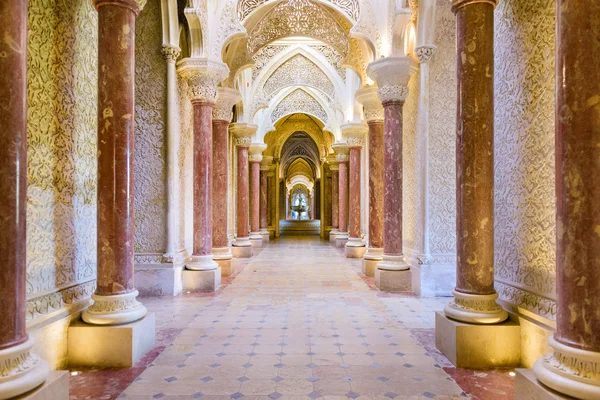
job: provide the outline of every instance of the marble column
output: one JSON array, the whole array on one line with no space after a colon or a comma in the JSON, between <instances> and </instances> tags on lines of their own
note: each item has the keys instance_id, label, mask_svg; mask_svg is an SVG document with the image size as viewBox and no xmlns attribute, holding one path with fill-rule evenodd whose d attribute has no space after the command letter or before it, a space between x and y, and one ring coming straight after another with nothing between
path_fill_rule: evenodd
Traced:
<instances>
[{"instance_id":1,"label":"marble column","mask_svg":"<svg viewBox=\"0 0 600 400\"><path fill-rule=\"evenodd\" d=\"M336 160L330 163L330 167L332 180L332 188L331 192L332 202L332 228L330 232L330 242L336 244L337 236L339 232L339 166Z\"/></svg>"},{"instance_id":2,"label":"marble column","mask_svg":"<svg viewBox=\"0 0 600 400\"><path fill-rule=\"evenodd\" d=\"M241 98L238 90L219 86L217 100L213 112L212 120L213 136L213 198L217 200L213 202L212 225L213 223L212 251L214 261L221 267L221 276L229 276L231 272L231 263L232 257L227 230L228 224L228 202L219 200L228 198L228 175L229 159L228 155L229 125L233 116L232 108Z\"/></svg>"},{"instance_id":3,"label":"marble column","mask_svg":"<svg viewBox=\"0 0 600 400\"><path fill-rule=\"evenodd\" d=\"M370 63L366 71L376 82L379 88L378 95L384 108L384 209L383 256L375 272L376 286L382 290L389 291L406 291L411 290L411 281L410 266L404 261L402 235L402 206L403 186L402 182L403 168L402 160L403 108L404 102L408 94L408 81L410 77L416 70L416 63L411 57L389 57Z\"/></svg>"},{"instance_id":4,"label":"marble column","mask_svg":"<svg viewBox=\"0 0 600 400\"><path fill-rule=\"evenodd\" d=\"M30 350L34 345L34 339L28 337L26 330L26 224L27 178L27 1L17 0L0 1L0 31L3 37L12 39L0 41L0 103L0 188L0 219L2 226L0 233L0 247L3 257L3 264L0 270L0 307L2 314L0 321L0 394L1 399L11 398L33 389L44 382L48 374L48 365Z\"/></svg>"},{"instance_id":5,"label":"marble column","mask_svg":"<svg viewBox=\"0 0 600 400\"><path fill-rule=\"evenodd\" d=\"M232 249L234 257L239 258L248 258L252 256L251 244L249 234L249 156L248 154L252 139L257 129L257 126L244 123L234 123L231 128L235 138L235 142L237 149L237 219L237 229L236 238L232 245Z\"/></svg>"},{"instance_id":6,"label":"marble column","mask_svg":"<svg viewBox=\"0 0 600 400\"><path fill-rule=\"evenodd\" d=\"M336 160L338 164L338 232L336 236L336 248L345 248L345 246L348 241L348 158L348 148L346 143L337 143L332 146L336 154Z\"/></svg>"},{"instance_id":7,"label":"marble column","mask_svg":"<svg viewBox=\"0 0 600 400\"><path fill-rule=\"evenodd\" d=\"M492 324L504 321L508 316L506 311L496 303L497 294L494 288L494 103L494 9L496 1L475 2L464 0L454 0L452 6L457 22L457 84L458 88L457 121L457 275L453 301L446 306L444 311L447 317L467 323ZM461 62L464 57L469 62Z\"/></svg>"},{"instance_id":8,"label":"marble column","mask_svg":"<svg viewBox=\"0 0 600 400\"><path fill-rule=\"evenodd\" d=\"M98 13L98 152L97 165L98 171L97 212L97 288L91 299L95 301L81 316L85 322L98 325L112 325L129 323L143 318L147 312L145 307L136 300L138 293L134 285L134 222L133 165L135 106L134 78L135 74L134 50L135 40L135 20L140 11L138 2L130 0L95 0L94 4Z\"/></svg>"},{"instance_id":9,"label":"marble column","mask_svg":"<svg viewBox=\"0 0 600 400\"><path fill-rule=\"evenodd\" d=\"M268 190L269 172L273 157L271 156L263 156L260 168L260 218L259 233L261 236L263 245L269 242L268 220L269 208L268 206L269 202Z\"/></svg>"},{"instance_id":10,"label":"marble column","mask_svg":"<svg viewBox=\"0 0 600 400\"><path fill-rule=\"evenodd\" d=\"M362 267L363 274L373 277L376 267L383 258L384 200L384 110L377 93L378 86L370 86L359 90L356 94L357 101L364 106L364 116L368 123L369 157L369 239L367 251L363 258Z\"/></svg>"},{"instance_id":11,"label":"marble column","mask_svg":"<svg viewBox=\"0 0 600 400\"><path fill-rule=\"evenodd\" d=\"M366 247L361 237L361 150L364 143L364 139L368 131L367 127L363 124L352 123L341 126L342 134L346 140L349 151L349 173L348 177L349 183L349 199L353 200L349 202L348 219L349 223L348 232L348 241L345 245L345 256L348 258L362 258L366 251Z\"/></svg>"},{"instance_id":12,"label":"marble column","mask_svg":"<svg viewBox=\"0 0 600 400\"><path fill-rule=\"evenodd\" d=\"M552 389L574 398L587 400L600 399L600 191L597 178L600 174L600 148L597 141L600 136L600 70L597 65L600 54L600 43L597 36L600 31L600 3L594 1L582 2L572 2L558 0L556 11L556 114L555 134L556 138L556 203L557 247L556 252L557 306L556 331L548 342L553 351L534 364L534 371L539 381Z\"/></svg>"},{"instance_id":13,"label":"marble column","mask_svg":"<svg viewBox=\"0 0 600 400\"><path fill-rule=\"evenodd\" d=\"M266 148L266 144L254 143L249 147L250 179L250 185L249 189L250 201L250 234L249 236L252 247L262 247L262 237L260 233L260 195L261 187L260 170L262 158L262 153Z\"/></svg>"},{"instance_id":14,"label":"marble column","mask_svg":"<svg viewBox=\"0 0 600 400\"><path fill-rule=\"evenodd\" d=\"M214 260L212 251L213 245L213 144L212 118L213 110L218 95L217 88L218 83L228 76L228 69L225 64L207 59L187 58L178 62L178 71L187 82L188 92L193 108L193 178L194 183L193 236L193 253L186 263L186 269L194 271L218 271L218 273L205 273L207 282L214 282L214 285L202 285L204 289L215 289L219 287L221 272L219 266ZM200 274L195 276L200 279Z\"/></svg>"}]
</instances>

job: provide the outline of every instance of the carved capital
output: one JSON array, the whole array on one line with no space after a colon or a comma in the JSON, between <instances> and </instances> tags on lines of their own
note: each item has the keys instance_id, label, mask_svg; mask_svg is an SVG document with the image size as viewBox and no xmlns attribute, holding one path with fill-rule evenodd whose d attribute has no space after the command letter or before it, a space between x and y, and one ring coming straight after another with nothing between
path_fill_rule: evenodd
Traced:
<instances>
[{"instance_id":1,"label":"carved capital","mask_svg":"<svg viewBox=\"0 0 600 400\"><path fill-rule=\"evenodd\" d=\"M231 122L233 117L233 113L232 109L235 104L241 100L241 97L239 91L235 89L223 87L219 87L217 90L217 100L215 105L213 109L213 120L221 120Z\"/></svg>"},{"instance_id":2,"label":"carved capital","mask_svg":"<svg viewBox=\"0 0 600 400\"><path fill-rule=\"evenodd\" d=\"M174 64L181 53L181 49L177 46L171 45L163 45L162 50L162 54L165 59L168 63L172 63Z\"/></svg>"},{"instance_id":3,"label":"carved capital","mask_svg":"<svg viewBox=\"0 0 600 400\"><path fill-rule=\"evenodd\" d=\"M367 67L367 74L376 82L379 87L378 93L382 103L397 101L404 101L408 93L407 85L410 78L417 70L418 66L416 62L410 57L388 57L370 63Z\"/></svg>"},{"instance_id":4,"label":"carved capital","mask_svg":"<svg viewBox=\"0 0 600 400\"><path fill-rule=\"evenodd\" d=\"M381 101L378 95L378 86L370 86L358 90L356 93L356 98L359 103L363 105L365 118L367 122L378 121L384 121L384 109Z\"/></svg>"},{"instance_id":5,"label":"carved capital","mask_svg":"<svg viewBox=\"0 0 600 400\"><path fill-rule=\"evenodd\" d=\"M336 160L339 164L340 163L348 162L349 158L350 157L346 154L337 154L336 156Z\"/></svg>"},{"instance_id":6,"label":"carved capital","mask_svg":"<svg viewBox=\"0 0 600 400\"><path fill-rule=\"evenodd\" d=\"M429 62L433 56L437 47L433 45L425 45L418 47L415 49L415 53L421 64Z\"/></svg>"},{"instance_id":7,"label":"carved capital","mask_svg":"<svg viewBox=\"0 0 600 400\"><path fill-rule=\"evenodd\" d=\"M248 147L252 144L252 139L258 128L256 125L244 123L234 123L230 125L230 129L235 138L235 145L241 147Z\"/></svg>"},{"instance_id":8,"label":"carved capital","mask_svg":"<svg viewBox=\"0 0 600 400\"><path fill-rule=\"evenodd\" d=\"M145 7L147 0L93 0L93 4L97 11L100 7L108 5L118 6L127 8L134 12L136 16L139 15L140 11Z\"/></svg>"},{"instance_id":9,"label":"carved capital","mask_svg":"<svg viewBox=\"0 0 600 400\"><path fill-rule=\"evenodd\" d=\"M250 145L249 152L249 161L252 162L261 162L263 157L262 158L262 153L265 149L266 151L267 146L266 144L258 143L253 143Z\"/></svg>"},{"instance_id":10,"label":"carved capital","mask_svg":"<svg viewBox=\"0 0 600 400\"><path fill-rule=\"evenodd\" d=\"M381 87L378 91L378 95L384 105L388 103L397 102L404 102L408 95L408 87L404 85L386 85Z\"/></svg>"},{"instance_id":11,"label":"carved capital","mask_svg":"<svg viewBox=\"0 0 600 400\"><path fill-rule=\"evenodd\" d=\"M483 3L492 5L494 9L498 4L499 0L451 0L452 4L451 6L451 10L455 13L460 9L467 6L474 4Z\"/></svg>"},{"instance_id":12,"label":"carved capital","mask_svg":"<svg viewBox=\"0 0 600 400\"><path fill-rule=\"evenodd\" d=\"M365 138L368 133L368 129L365 125L361 124L351 123L353 124L346 124L341 126L342 136L346 139L348 147L362 147L364 143Z\"/></svg>"},{"instance_id":13,"label":"carved capital","mask_svg":"<svg viewBox=\"0 0 600 400\"><path fill-rule=\"evenodd\" d=\"M217 98L217 85L228 76L229 72L227 65L221 62L207 59L193 58L185 58L177 63L179 74L187 81L188 89L188 95L191 101L198 102L215 103Z\"/></svg>"}]
</instances>

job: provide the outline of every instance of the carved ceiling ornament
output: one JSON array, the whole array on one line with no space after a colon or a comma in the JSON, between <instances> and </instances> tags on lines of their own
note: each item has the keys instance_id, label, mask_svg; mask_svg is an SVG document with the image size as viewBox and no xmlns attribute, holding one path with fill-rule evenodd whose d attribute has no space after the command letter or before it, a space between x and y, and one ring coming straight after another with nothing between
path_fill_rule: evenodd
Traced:
<instances>
[{"instance_id":1,"label":"carved ceiling ornament","mask_svg":"<svg viewBox=\"0 0 600 400\"><path fill-rule=\"evenodd\" d=\"M309 0L286 0L273 7L248 34L248 49L250 54L254 54L262 47L278 39L287 37L302 36L317 39L329 44L342 54L347 55L349 47L349 41L346 33L343 28L336 20L327 9Z\"/></svg>"},{"instance_id":2,"label":"carved ceiling ornament","mask_svg":"<svg viewBox=\"0 0 600 400\"><path fill-rule=\"evenodd\" d=\"M328 120L328 116L326 111L314 97L301 88L298 88L293 91L277 104L271 115L271 121L274 123L284 116L299 113L303 113L311 115L317 118L325 124Z\"/></svg>"},{"instance_id":3,"label":"carved ceiling ornament","mask_svg":"<svg viewBox=\"0 0 600 400\"><path fill-rule=\"evenodd\" d=\"M335 98L335 89L331 80L317 65L302 54L297 54L287 60L268 77L263 87L264 92L267 94L267 98L271 98L274 94L285 87L303 85L310 86L325 93L331 98Z\"/></svg>"},{"instance_id":4,"label":"carved ceiling ornament","mask_svg":"<svg viewBox=\"0 0 600 400\"><path fill-rule=\"evenodd\" d=\"M324 0L330 3L343 12L346 16L354 21L357 21L360 13L360 9L358 0ZM243 21L254 11L264 4L269 2L271 0L239 0L237 11L239 20Z\"/></svg>"},{"instance_id":5,"label":"carved ceiling ornament","mask_svg":"<svg viewBox=\"0 0 600 400\"><path fill-rule=\"evenodd\" d=\"M287 140L296 132L303 132L310 136L320 149L320 156L326 156L334 140L332 134L321 129L319 125L309 116L302 114L296 114L287 118L282 124L278 125L277 129L266 136L265 140L273 150L273 156L280 159L283 147Z\"/></svg>"}]
</instances>

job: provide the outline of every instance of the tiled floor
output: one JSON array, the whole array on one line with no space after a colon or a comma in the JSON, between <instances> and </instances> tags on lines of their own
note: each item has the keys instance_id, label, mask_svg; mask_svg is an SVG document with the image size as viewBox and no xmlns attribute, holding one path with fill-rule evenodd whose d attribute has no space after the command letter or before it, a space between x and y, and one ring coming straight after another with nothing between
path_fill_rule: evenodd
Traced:
<instances>
[{"instance_id":1,"label":"tiled floor","mask_svg":"<svg viewBox=\"0 0 600 400\"><path fill-rule=\"evenodd\" d=\"M158 331L170 332L160 352L119 397L125 399L321 399L457 399L469 397L445 371L439 357L426 349L428 339L422 339L423 333L430 336L434 323L434 311L442 308L447 299L421 299L413 297L385 296L369 287L369 281L360 276L360 260L346 260L341 251L313 237L295 237L272 242L251 260L227 287L214 296L183 296L175 298L144 299L145 306L156 313ZM85 384L94 384L93 378Z\"/></svg>"}]
</instances>

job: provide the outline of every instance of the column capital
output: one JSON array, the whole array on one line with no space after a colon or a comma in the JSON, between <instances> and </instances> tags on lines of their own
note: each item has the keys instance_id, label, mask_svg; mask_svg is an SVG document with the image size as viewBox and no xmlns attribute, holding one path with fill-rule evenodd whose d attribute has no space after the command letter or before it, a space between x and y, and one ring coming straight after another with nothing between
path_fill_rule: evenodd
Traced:
<instances>
[{"instance_id":1,"label":"column capital","mask_svg":"<svg viewBox=\"0 0 600 400\"><path fill-rule=\"evenodd\" d=\"M356 99L359 103L363 105L365 118L369 122L384 122L384 109L381 100L378 95L378 87L375 85L369 86L359 89L356 93Z\"/></svg>"},{"instance_id":2,"label":"column capital","mask_svg":"<svg viewBox=\"0 0 600 400\"><path fill-rule=\"evenodd\" d=\"M167 44L162 46L162 50L161 51L163 56L168 63L174 64L181 53L181 49L178 46L172 45Z\"/></svg>"},{"instance_id":3,"label":"column capital","mask_svg":"<svg viewBox=\"0 0 600 400\"><path fill-rule=\"evenodd\" d=\"M127 8L134 12L137 16L141 10L145 7L147 0L92 0L94 6L97 10L101 7L107 5L114 5Z\"/></svg>"},{"instance_id":4,"label":"column capital","mask_svg":"<svg viewBox=\"0 0 600 400\"><path fill-rule=\"evenodd\" d=\"M241 100L240 92L236 89L225 87L217 87L217 98L216 103L213 109L213 120L220 120L228 122L231 122L233 115L232 108L235 104Z\"/></svg>"},{"instance_id":5,"label":"column capital","mask_svg":"<svg viewBox=\"0 0 600 400\"><path fill-rule=\"evenodd\" d=\"M435 45L424 45L420 46L415 49L415 53L421 64L427 63L430 61L434 54L437 48Z\"/></svg>"},{"instance_id":6,"label":"column capital","mask_svg":"<svg viewBox=\"0 0 600 400\"><path fill-rule=\"evenodd\" d=\"M364 143L365 138L368 133L368 127L361 123L351 123L349 124L345 124L341 126L342 135L346 140L349 148L356 147L362 147Z\"/></svg>"},{"instance_id":7,"label":"column capital","mask_svg":"<svg viewBox=\"0 0 600 400\"><path fill-rule=\"evenodd\" d=\"M217 85L227 77L229 73L229 69L226 64L219 61L202 58L186 58L177 62L177 69L180 75L187 81L188 89L188 96L192 102L196 102L215 103L217 99Z\"/></svg>"},{"instance_id":8,"label":"column capital","mask_svg":"<svg viewBox=\"0 0 600 400\"><path fill-rule=\"evenodd\" d=\"M252 138L258 129L258 125L243 123L234 123L230 125L231 132L234 136L235 140L235 145L241 147L249 147L252 142Z\"/></svg>"},{"instance_id":9,"label":"column capital","mask_svg":"<svg viewBox=\"0 0 600 400\"><path fill-rule=\"evenodd\" d=\"M261 162L263 158L262 153L267 147L267 145L262 143L252 143L249 148L249 161L252 162Z\"/></svg>"},{"instance_id":10,"label":"column capital","mask_svg":"<svg viewBox=\"0 0 600 400\"><path fill-rule=\"evenodd\" d=\"M339 142L332 145L333 150L334 149L336 156L336 160L338 164L340 163L347 162L348 160L348 147L346 143L343 143Z\"/></svg>"},{"instance_id":11,"label":"column capital","mask_svg":"<svg viewBox=\"0 0 600 400\"><path fill-rule=\"evenodd\" d=\"M451 10L455 13L460 9L469 5L480 3L490 4L491 5L495 8L500 0L450 0L452 4L451 5Z\"/></svg>"},{"instance_id":12,"label":"column capital","mask_svg":"<svg viewBox=\"0 0 600 400\"><path fill-rule=\"evenodd\" d=\"M269 171L273 165L272 163L273 159L273 156L268 156L264 155L266 156L262 156L261 167L261 171Z\"/></svg>"},{"instance_id":13,"label":"column capital","mask_svg":"<svg viewBox=\"0 0 600 400\"><path fill-rule=\"evenodd\" d=\"M417 70L418 66L414 59L410 57L387 57L370 63L367 67L367 75L376 82L379 88L378 93L379 97L384 105L390 102L401 102L405 100L408 94L408 82L410 78Z\"/></svg>"}]
</instances>

